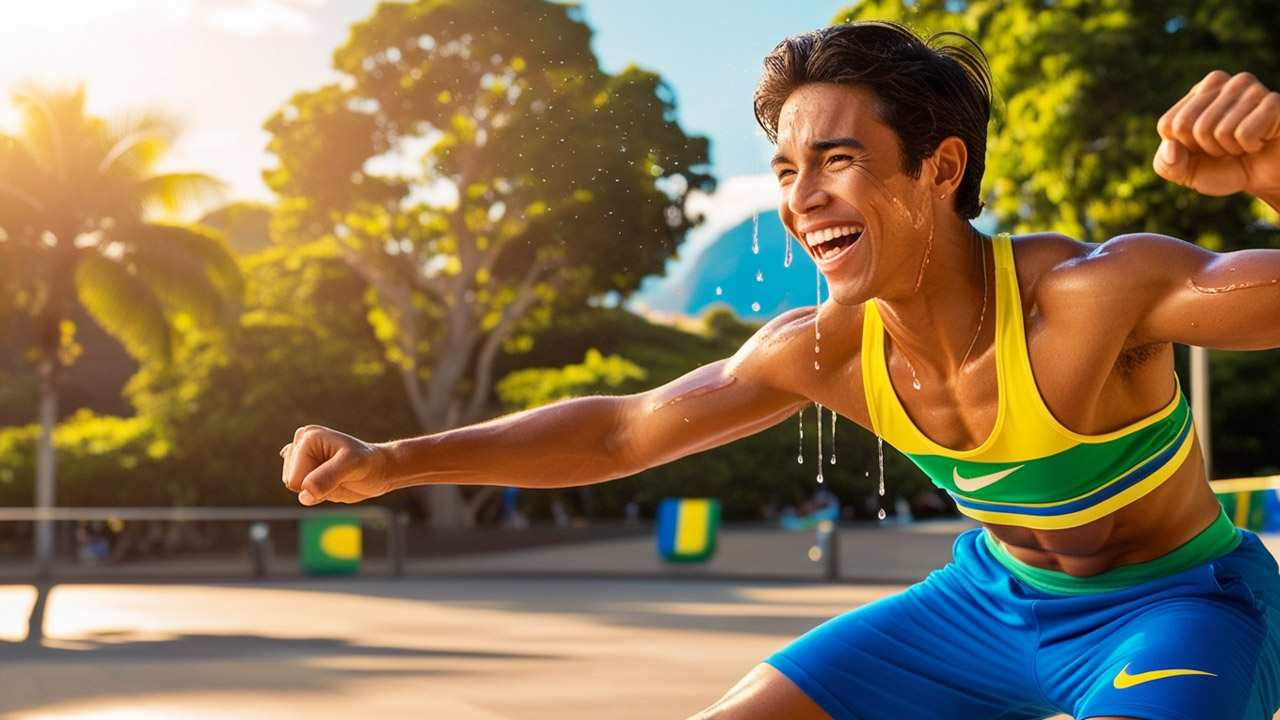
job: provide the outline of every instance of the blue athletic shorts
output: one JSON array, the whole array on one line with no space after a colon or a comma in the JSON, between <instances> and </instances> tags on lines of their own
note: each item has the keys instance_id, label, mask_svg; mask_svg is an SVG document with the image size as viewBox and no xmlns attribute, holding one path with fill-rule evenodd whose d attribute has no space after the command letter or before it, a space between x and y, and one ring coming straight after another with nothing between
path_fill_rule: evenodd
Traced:
<instances>
[{"instance_id":1,"label":"blue athletic shorts","mask_svg":"<svg viewBox=\"0 0 1280 720\"><path fill-rule=\"evenodd\" d=\"M1275 561L1255 535L1246 531L1238 548L1211 562L1127 589L1092 594L1056 595L1036 590L1016 579L992 557L979 528L957 537L953 562L907 590L832 619L766 659L836 720L1021 720L1066 713L1077 719L1112 715L1150 720L1270 720L1280 705L1280 575Z\"/></svg>"}]
</instances>

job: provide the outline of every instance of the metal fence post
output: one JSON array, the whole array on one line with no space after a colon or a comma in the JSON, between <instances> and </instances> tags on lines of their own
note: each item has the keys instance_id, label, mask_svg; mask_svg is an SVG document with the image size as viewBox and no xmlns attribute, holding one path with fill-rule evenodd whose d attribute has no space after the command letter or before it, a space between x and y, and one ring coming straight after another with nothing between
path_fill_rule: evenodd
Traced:
<instances>
[{"instance_id":1,"label":"metal fence post","mask_svg":"<svg viewBox=\"0 0 1280 720\"><path fill-rule=\"evenodd\" d=\"M271 546L269 524L263 521L252 522L249 528L249 534L251 545L251 554L253 566L253 576L258 579L266 579L268 572L268 564L271 553Z\"/></svg>"},{"instance_id":2,"label":"metal fence post","mask_svg":"<svg viewBox=\"0 0 1280 720\"><path fill-rule=\"evenodd\" d=\"M388 551L391 563L391 573L393 577L402 577L404 572L404 562L406 553L407 537L407 528L409 521L409 515L404 512L397 512L393 516L388 527Z\"/></svg>"}]
</instances>

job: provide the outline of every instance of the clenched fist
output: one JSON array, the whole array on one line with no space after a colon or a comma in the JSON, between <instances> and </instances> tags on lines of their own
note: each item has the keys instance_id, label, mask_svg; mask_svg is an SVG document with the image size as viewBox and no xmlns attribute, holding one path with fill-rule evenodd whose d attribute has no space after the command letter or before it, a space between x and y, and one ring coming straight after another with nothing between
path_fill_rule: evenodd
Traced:
<instances>
[{"instance_id":1,"label":"clenched fist","mask_svg":"<svg viewBox=\"0 0 1280 720\"><path fill-rule=\"evenodd\" d=\"M1153 164L1157 173L1167 179L1194 189L1205 195L1222 196L1244 191L1269 201L1280 197L1280 94L1270 90L1250 73L1230 74L1214 70L1159 119L1157 129L1162 140Z\"/></svg>"},{"instance_id":2,"label":"clenched fist","mask_svg":"<svg viewBox=\"0 0 1280 720\"><path fill-rule=\"evenodd\" d=\"M305 505L314 505L326 500L341 503L354 503L397 489L389 471L389 453L384 446L370 444L353 437L322 426L312 425L297 429L293 441L280 450L283 461L282 480L287 487L298 494L299 501Z\"/></svg>"}]
</instances>

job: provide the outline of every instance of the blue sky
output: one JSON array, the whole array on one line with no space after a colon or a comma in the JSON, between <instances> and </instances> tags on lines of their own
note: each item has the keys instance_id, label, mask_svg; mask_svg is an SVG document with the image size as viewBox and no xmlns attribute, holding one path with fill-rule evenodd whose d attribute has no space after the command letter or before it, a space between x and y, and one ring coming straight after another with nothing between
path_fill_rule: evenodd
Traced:
<instances>
[{"instance_id":1,"label":"blue sky","mask_svg":"<svg viewBox=\"0 0 1280 720\"><path fill-rule=\"evenodd\" d=\"M319 87L338 77L331 67L332 52L348 39L350 25L371 15L380 0L0 0L0 129L13 129L17 118L8 101L9 91L30 80L47 87L87 86L89 111L107 117L145 109L160 109L184 121L184 133L160 169L210 174L228 184L227 200L272 201L260 173L275 162L265 149L269 137L261 125L296 92ZM849 1L831 0L581 0L584 18L593 31L593 46L604 70L614 73L633 63L660 74L675 91L679 121L687 133L710 137L714 173L720 181L715 195L691 197L688 209L705 220L691 231L662 279L650 278L645 291L660 294L684 284L699 254L721 234L756 213L776 207L777 189L767 164L773 150L754 121L750 100L763 58L783 37L826 25Z\"/></svg>"},{"instance_id":2,"label":"blue sky","mask_svg":"<svg viewBox=\"0 0 1280 720\"><path fill-rule=\"evenodd\" d=\"M767 173L772 150L755 123L750 99L760 72L761 60L783 37L829 24L836 13L851 2L814 1L650 0L629 2L622 0L586 0L582 5L588 23L595 30L594 47L604 69L615 73L630 61L660 73L675 88L681 122L686 131L711 137L713 162L719 177Z\"/></svg>"},{"instance_id":3,"label":"blue sky","mask_svg":"<svg viewBox=\"0 0 1280 720\"><path fill-rule=\"evenodd\" d=\"M334 49L346 39L349 25L372 14L378 0L16 0L0 4L0 127L12 128L14 119L6 93L26 79L57 87L85 83L92 112L109 116L129 110L159 108L185 119L186 130L166 169L208 172L231 185L231 199L270 199L259 172L270 163L262 123L296 91L316 87L334 78L329 62ZM676 92L680 120L686 131L711 137L715 173L722 179L767 172L768 145L754 124L749 101L763 56L784 36L824 25L847 3L837 0L586 0L581 3L587 23L595 30L594 46L605 70L616 71L633 62L663 75Z\"/></svg>"}]
</instances>

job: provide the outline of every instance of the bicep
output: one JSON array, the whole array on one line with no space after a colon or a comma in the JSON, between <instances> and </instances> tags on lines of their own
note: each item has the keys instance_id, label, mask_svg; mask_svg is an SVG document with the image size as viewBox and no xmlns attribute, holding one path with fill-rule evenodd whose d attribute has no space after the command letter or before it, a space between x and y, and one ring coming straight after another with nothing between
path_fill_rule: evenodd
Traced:
<instances>
[{"instance_id":1,"label":"bicep","mask_svg":"<svg viewBox=\"0 0 1280 720\"><path fill-rule=\"evenodd\" d=\"M1280 290L1280 251L1259 249L1217 254L1188 243L1165 238L1144 249L1143 260L1149 267L1147 280L1138 283L1141 315L1132 334L1140 340L1171 342L1221 349L1244 350L1280 347Z\"/></svg>"},{"instance_id":2,"label":"bicep","mask_svg":"<svg viewBox=\"0 0 1280 720\"><path fill-rule=\"evenodd\" d=\"M729 359L703 366L659 388L627 398L620 417L617 451L637 470L660 464L734 441L777 424L806 404L804 398L760 381L751 366Z\"/></svg>"}]
</instances>

